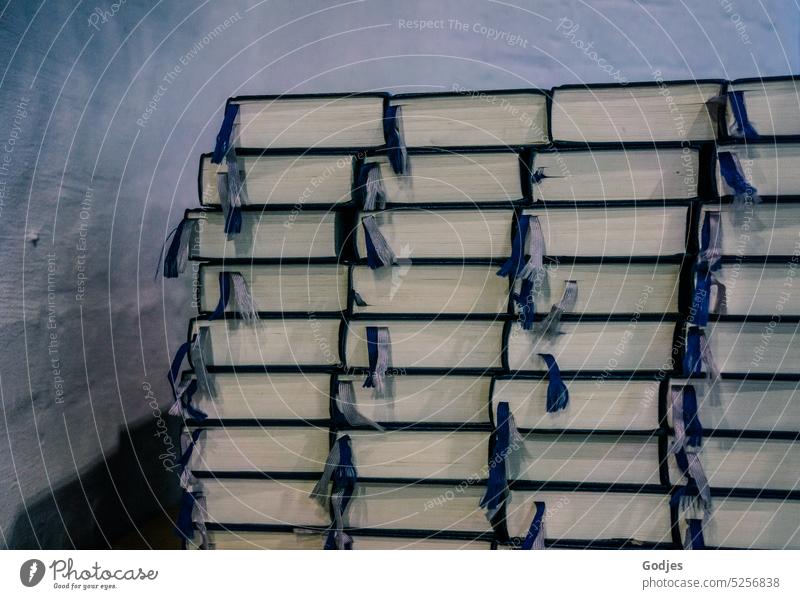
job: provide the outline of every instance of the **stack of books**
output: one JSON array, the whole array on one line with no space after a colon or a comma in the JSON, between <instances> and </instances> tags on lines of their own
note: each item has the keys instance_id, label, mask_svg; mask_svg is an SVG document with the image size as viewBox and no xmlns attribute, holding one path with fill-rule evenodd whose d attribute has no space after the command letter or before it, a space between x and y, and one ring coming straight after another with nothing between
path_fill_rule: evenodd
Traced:
<instances>
[{"instance_id":1,"label":"stack of books","mask_svg":"<svg viewBox=\"0 0 800 599\"><path fill-rule=\"evenodd\" d=\"M771 80L666 82L478 92L237 97L228 101L214 152L201 157L198 181L201 209L187 211L166 252L164 275L177 277L188 259L200 261L196 283L199 311L170 369L175 414L184 418L181 484L185 490L177 530L189 548L455 549L800 547L798 347L792 338L800 317L800 300L791 293L800 254L800 143L800 95L792 77Z\"/></svg>"},{"instance_id":2,"label":"stack of books","mask_svg":"<svg viewBox=\"0 0 800 599\"><path fill-rule=\"evenodd\" d=\"M694 297L687 317L681 377L671 379L666 417L671 437L670 480L688 483L673 494L673 512L686 546L785 548L797 547L800 510L800 403L796 394L800 377L800 346L795 338L800 317L800 292L795 289L800 258L800 186L795 173L800 163L800 147L790 139L800 131L796 117L799 108L789 100L795 93L792 79L736 81L729 86L727 138L716 147L712 178L716 191L714 200L703 202L694 225L697 251L690 276Z\"/></svg>"}]
</instances>

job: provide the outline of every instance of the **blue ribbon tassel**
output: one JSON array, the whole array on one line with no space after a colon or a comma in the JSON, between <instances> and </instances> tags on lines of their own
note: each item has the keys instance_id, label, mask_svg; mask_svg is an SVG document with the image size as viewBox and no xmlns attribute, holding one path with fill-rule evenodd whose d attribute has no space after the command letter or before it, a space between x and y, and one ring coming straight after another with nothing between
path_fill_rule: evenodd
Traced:
<instances>
[{"instance_id":1,"label":"blue ribbon tassel","mask_svg":"<svg viewBox=\"0 0 800 599\"><path fill-rule=\"evenodd\" d=\"M505 277L510 275L517 276L523 269L525 265L524 254L524 244L529 229L530 215L522 215L519 219L515 236L512 243L512 251L511 255L496 273L498 276Z\"/></svg>"},{"instance_id":2,"label":"blue ribbon tassel","mask_svg":"<svg viewBox=\"0 0 800 599\"><path fill-rule=\"evenodd\" d=\"M703 535L702 520L696 519L687 519L687 526L688 526L686 534L688 535L690 545L693 550L701 550L705 549L705 543Z\"/></svg>"},{"instance_id":3,"label":"blue ribbon tassel","mask_svg":"<svg viewBox=\"0 0 800 599\"><path fill-rule=\"evenodd\" d=\"M368 231L362 221L362 226L364 229L364 237L367 254L367 262L369 267L373 270L378 269L384 266L383 262L377 254L374 244Z\"/></svg>"},{"instance_id":4,"label":"blue ribbon tassel","mask_svg":"<svg viewBox=\"0 0 800 599\"><path fill-rule=\"evenodd\" d=\"M191 440L188 446L181 456L179 461L181 474L188 466L188 464L194 450L196 444L201 434L203 433L204 429L194 429L191 434Z\"/></svg>"},{"instance_id":5,"label":"blue ribbon tassel","mask_svg":"<svg viewBox=\"0 0 800 599\"><path fill-rule=\"evenodd\" d=\"M232 284L230 273L223 271L219 273L219 292L220 298L216 307L212 314L208 318L208 320L213 320L221 318L224 315L226 307L229 303Z\"/></svg>"},{"instance_id":6,"label":"blue ribbon tassel","mask_svg":"<svg viewBox=\"0 0 800 599\"><path fill-rule=\"evenodd\" d=\"M378 359L378 327L367 326L366 329L367 344L369 365L369 371L363 384L363 388L375 388L374 377L376 372Z\"/></svg>"},{"instance_id":7,"label":"blue ribbon tassel","mask_svg":"<svg viewBox=\"0 0 800 599\"><path fill-rule=\"evenodd\" d=\"M743 173L739 170L731 152L724 151L718 153L720 171L727 184L732 188L737 195L746 195L753 196L758 192L746 179Z\"/></svg>"},{"instance_id":8,"label":"blue ribbon tassel","mask_svg":"<svg viewBox=\"0 0 800 599\"><path fill-rule=\"evenodd\" d=\"M178 374L179 376L181 366L188 353L191 346L191 341L187 341L179 347L172 361L167 377L173 392L173 398L176 398L177 394L176 391L178 383Z\"/></svg>"},{"instance_id":9,"label":"blue ribbon tassel","mask_svg":"<svg viewBox=\"0 0 800 599\"><path fill-rule=\"evenodd\" d=\"M744 91L733 91L727 93L728 98L737 129L746 140L754 139L760 136L749 121L744 99Z\"/></svg>"},{"instance_id":10,"label":"blue ribbon tassel","mask_svg":"<svg viewBox=\"0 0 800 599\"><path fill-rule=\"evenodd\" d=\"M387 156L394 172L397 174L404 174L406 168L403 157L403 143L400 138L397 123L397 114L398 106L387 106L383 120L383 127L386 146Z\"/></svg>"},{"instance_id":11,"label":"blue ribbon tassel","mask_svg":"<svg viewBox=\"0 0 800 599\"><path fill-rule=\"evenodd\" d=\"M178 257L180 253L183 234L183 231L189 220L184 217L171 233L171 240L170 245L164 258L163 275L166 278L176 278L179 276L178 261Z\"/></svg>"},{"instance_id":12,"label":"blue ribbon tassel","mask_svg":"<svg viewBox=\"0 0 800 599\"><path fill-rule=\"evenodd\" d=\"M545 502L535 502L536 507L536 511L527 533L520 547L523 550L531 550L537 537L541 534L543 519L545 511Z\"/></svg>"},{"instance_id":13,"label":"blue ribbon tassel","mask_svg":"<svg viewBox=\"0 0 800 599\"><path fill-rule=\"evenodd\" d=\"M230 147L230 139L234 123L239 111L239 105L234 103L229 102L226 106L223 121L217 136L215 147L212 157L212 163L217 164L221 164Z\"/></svg>"},{"instance_id":14,"label":"blue ribbon tassel","mask_svg":"<svg viewBox=\"0 0 800 599\"><path fill-rule=\"evenodd\" d=\"M357 471L353 463L352 450L350 443L350 438L347 434L337 439L340 459L339 463L335 469L332 478L332 494L343 492L343 498L341 508L343 514L345 513L354 493L357 480ZM329 550L336 549L335 530L331 529L328 533L325 543L324 549ZM345 549L352 549L352 544L345 544Z\"/></svg>"},{"instance_id":15,"label":"blue ribbon tassel","mask_svg":"<svg viewBox=\"0 0 800 599\"><path fill-rule=\"evenodd\" d=\"M707 326L709 319L711 286L712 280L712 273L720 268L720 263L710 266L705 261L698 263L695 267L695 287L692 308L692 323L699 326Z\"/></svg>"},{"instance_id":16,"label":"blue ribbon tassel","mask_svg":"<svg viewBox=\"0 0 800 599\"><path fill-rule=\"evenodd\" d=\"M703 438L703 428L698 415L698 407L696 391L693 386L686 386L683 390L683 417L688 446L693 447L701 447Z\"/></svg>"},{"instance_id":17,"label":"blue ribbon tassel","mask_svg":"<svg viewBox=\"0 0 800 599\"><path fill-rule=\"evenodd\" d=\"M706 212L704 216L703 222L701 230L701 254L706 252L711 246L711 220L712 212ZM713 241L717 244L717 239Z\"/></svg>"},{"instance_id":18,"label":"blue ribbon tassel","mask_svg":"<svg viewBox=\"0 0 800 599\"><path fill-rule=\"evenodd\" d=\"M182 401L183 408L188 414L190 418L197 421L201 421L207 419L207 414L193 406L193 397L198 387L198 382L194 378L184 392L184 399Z\"/></svg>"},{"instance_id":19,"label":"blue ribbon tassel","mask_svg":"<svg viewBox=\"0 0 800 599\"><path fill-rule=\"evenodd\" d=\"M712 273L721 267L719 262L710 264L702 259L695 267L695 287L692 306L692 322L699 326L706 326L708 322ZM700 237L700 254L703 255L712 246L711 233L711 213L705 212ZM714 240L715 245L718 240Z\"/></svg>"},{"instance_id":20,"label":"blue ribbon tassel","mask_svg":"<svg viewBox=\"0 0 800 599\"><path fill-rule=\"evenodd\" d=\"M497 421L495 430L492 434L492 448L489 465L489 472L486 491L480 502L480 507L490 510L496 510L505 502L508 491L506 461L510 448L510 420L511 416L508 402L499 402L497 408Z\"/></svg>"},{"instance_id":21,"label":"blue ribbon tassel","mask_svg":"<svg viewBox=\"0 0 800 599\"><path fill-rule=\"evenodd\" d=\"M182 540L182 545L185 550L186 543L192 539L194 535L194 526L192 516L194 506L200 494L199 492L194 492L184 491L181 498L180 506L178 516L176 520L175 532L176 536Z\"/></svg>"},{"instance_id":22,"label":"blue ribbon tassel","mask_svg":"<svg viewBox=\"0 0 800 599\"><path fill-rule=\"evenodd\" d=\"M705 549L705 544L703 534L703 527L702 520L698 519L686 519L687 528L686 537L689 542L687 544L694 550L700 550ZM682 499L687 496L695 496L699 493L691 477L687 485L676 490L670 499L670 505L673 510L679 510ZM685 463L685 453L683 457Z\"/></svg>"},{"instance_id":23,"label":"blue ribbon tassel","mask_svg":"<svg viewBox=\"0 0 800 599\"><path fill-rule=\"evenodd\" d=\"M702 374L702 366L700 338L702 334L700 330L696 328L691 328L687 331L686 338L686 346L683 361L683 375L686 376L698 375Z\"/></svg>"},{"instance_id":24,"label":"blue ribbon tassel","mask_svg":"<svg viewBox=\"0 0 800 599\"><path fill-rule=\"evenodd\" d=\"M674 454L677 465L686 478L687 482L685 486L682 489L686 495L695 496L699 495L700 491L696 481L689 472L689 467L688 458L685 449L681 448Z\"/></svg>"},{"instance_id":25,"label":"blue ribbon tassel","mask_svg":"<svg viewBox=\"0 0 800 599\"><path fill-rule=\"evenodd\" d=\"M569 392L562 380L560 370L554 357L550 354L538 354L546 363L548 370L548 383L546 409L547 413L553 413L566 409L569 401Z\"/></svg>"},{"instance_id":26,"label":"blue ribbon tassel","mask_svg":"<svg viewBox=\"0 0 800 599\"><path fill-rule=\"evenodd\" d=\"M241 233L243 219L241 206L236 206L229 209L225 219L224 228L224 232L229 235L235 235Z\"/></svg>"}]
</instances>

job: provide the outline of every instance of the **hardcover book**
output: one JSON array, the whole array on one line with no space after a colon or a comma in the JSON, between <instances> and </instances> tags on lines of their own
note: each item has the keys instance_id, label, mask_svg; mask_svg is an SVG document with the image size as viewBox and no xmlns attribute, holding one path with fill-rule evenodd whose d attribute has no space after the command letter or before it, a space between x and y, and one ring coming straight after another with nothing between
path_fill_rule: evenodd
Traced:
<instances>
[{"instance_id":1,"label":"hardcover book","mask_svg":"<svg viewBox=\"0 0 800 599\"><path fill-rule=\"evenodd\" d=\"M554 88L551 115L552 140L581 143L612 142L710 141L716 138L719 107L716 101L722 92L722 83L714 81L668 82L658 81L653 83L617 85L571 85Z\"/></svg>"},{"instance_id":2,"label":"hardcover book","mask_svg":"<svg viewBox=\"0 0 800 599\"><path fill-rule=\"evenodd\" d=\"M246 96L231 98L226 107L226 120L230 120L230 139L232 147L249 148L356 148L377 147L384 144L383 123L385 95L381 94L327 94L316 95Z\"/></svg>"},{"instance_id":3,"label":"hardcover book","mask_svg":"<svg viewBox=\"0 0 800 599\"><path fill-rule=\"evenodd\" d=\"M450 152L412 152L408 154L409 172L396 175L386 155L379 154L365 158L360 171L359 181L362 205L380 201L388 205L403 204L419 205L446 204L463 204L469 206L487 204L508 204L522 199L526 192L522 184L522 164L518 153L509 150L485 152L454 151Z\"/></svg>"},{"instance_id":4,"label":"hardcover book","mask_svg":"<svg viewBox=\"0 0 800 599\"><path fill-rule=\"evenodd\" d=\"M793 77L776 77L759 79L741 79L729 83L727 91L726 120L727 133L729 137L753 139L761 137L800 136L800 90L797 79Z\"/></svg>"},{"instance_id":5,"label":"hardcover book","mask_svg":"<svg viewBox=\"0 0 800 599\"><path fill-rule=\"evenodd\" d=\"M322 473L329 450L328 427L300 426L266 427L254 426L203 427L190 457L189 468L193 473L206 472L217 474L226 472L235 473L250 472L273 473Z\"/></svg>"},{"instance_id":6,"label":"hardcover book","mask_svg":"<svg viewBox=\"0 0 800 599\"><path fill-rule=\"evenodd\" d=\"M503 322L491 320L471 320L457 321L408 319L394 320L359 320L348 322L344 349L347 367L352 368L372 368L369 357L368 328L385 328L389 338L386 350L387 367L395 373L407 369L432 368L453 370L474 369L483 370L500 368L502 343Z\"/></svg>"},{"instance_id":7,"label":"hardcover book","mask_svg":"<svg viewBox=\"0 0 800 599\"><path fill-rule=\"evenodd\" d=\"M672 353L675 322L665 322L639 321L634 324L624 321L588 322L562 322L560 334L553 337L537 335L535 331L524 331L519 323L513 323L506 338L508 365L511 371L548 371L548 366L542 354L552 355L561 371L595 371L601 379L616 373L641 370L668 371L672 369Z\"/></svg>"},{"instance_id":8,"label":"hardcover book","mask_svg":"<svg viewBox=\"0 0 800 599\"><path fill-rule=\"evenodd\" d=\"M800 549L800 501L796 500L724 496L714 498L711 518L703 522L703 536L706 547L749 549ZM681 537L686 533L686 523L682 518L678 523Z\"/></svg>"},{"instance_id":9,"label":"hardcover book","mask_svg":"<svg viewBox=\"0 0 800 599\"><path fill-rule=\"evenodd\" d=\"M235 164L239 172L238 178L242 186L243 205L252 206L276 206L293 207L330 206L350 202L355 179L356 157L351 154L319 154L301 153L295 154L260 152L240 152L236 155ZM234 168L234 161L227 161L220 165L212 163L212 154L205 154L201 157L199 180L200 201L202 206L217 207L221 205L220 190L223 196L227 193L229 169Z\"/></svg>"},{"instance_id":10,"label":"hardcover book","mask_svg":"<svg viewBox=\"0 0 800 599\"><path fill-rule=\"evenodd\" d=\"M481 92L429 94L406 94L391 96L389 106L398 108L401 112L403 137L407 147L521 146L547 142L547 102L545 93L536 90L490 90Z\"/></svg>"},{"instance_id":11,"label":"hardcover book","mask_svg":"<svg viewBox=\"0 0 800 599\"><path fill-rule=\"evenodd\" d=\"M700 164L699 151L694 148L665 147L656 149L608 149L576 150L564 149L534 153L531 170L533 174L533 201L551 202L620 201L641 201L663 202L669 200L690 200L698 196L698 185L700 181Z\"/></svg>"},{"instance_id":12,"label":"hardcover book","mask_svg":"<svg viewBox=\"0 0 800 599\"><path fill-rule=\"evenodd\" d=\"M352 287L354 298L353 315L395 314L414 313L421 315L462 314L502 315L507 313L509 298L509 280L496 276L497 265L448 264L401 264L375 270L363 265L354 266L352 274Z\"/></svg>"},{"instance_id":13,"label":"hardcover book","mask_svg":"<svg viewBox=\"0 0 800 599\"><path fill-rule=\"evenodd\" d=\"M310 373L277 373L217 372L206 374L207 385L199 385L192 402L194 406L212 420L278 420L327 421L330 413L330 375Z\"/></svg>"},{"instance_id":14,"label":"hardcover book","mask_svg":"<svg viewBox=\"0 0 800 599\"><path fill-rule=\"evenodd\" d=\"M702 228L708 214L719 213L719 232L715 237L718 241L720 255L738 257L780 256L792 257L797 250L797 240L800 233L800 203L767 202L757 205L751 203L738 208L734 203L727 202L703 205L696 233L702 243Z\"/></svg>"},{"instance_id":15,"label":"hardcover book","mask_svg":"<svg viewBox=\"0 0 800 599\"><path fill-rule=\"evenodd\" d=\"M535 503L540 502L545 504L544 521L547 541L558 543L567 541L589 543L602 546L604 541L612 541L634 547L643 544L671 544L669 497L663 493L641 492L608 492L533 491L513 490L505 510L505 518L508 535L513 538L525 538L535 511Z\"/></svg>"},{"instance_id":16,"label":"hardcover book","mask_svg":"<svg viewBox=\"0 0 800 599\"><path fill-rule=\"evenodd\" d=\"M338 213L326 211L287 211L267 212L246 210L241 212L242 218L241 232L230 238L225 232L225 218L222 212L191 211L187 215L194 226L189 248L191 258L200 260L267 259L282 260L289 259L309 261L316 259L334 259L338 257L342 242L337 226Z\"/></svg>"},{"instance_id":17,"label":"hardcover book","mask_svg":"<svg viewBox=\"0 0 800 599\"><path fill-rule=\"evenodd\" d=\"M243 279L254 306L258 312L283 313L297 312L302 313L329 313L346 311L348 303L348 267L341 264L267 264L204 264L200 265L199 308L200 312L213 312L219 303L225 283L220 284L220 275L238 273ZM230 297L224 311L235 311L236 304L231 304Z\"/></svg>"},{"instance_id":18,"label":"hardcover book","mask_svg":"<svg viewBox=\"0 0 800 599\"><path fill-rule=\"evenodd\" d=\"M335 318L291 319L262 319L252 322L237 319L215 320L195 320L192 325L193 334L199 334L202 327L207 329L205 345L202 349L203 358L206 366L223 367L264 367L262 365L288 367L317 366L334 366L339 363L338 346L340 320Z\"/></svg>"},{"instance_id":19,"label":"hardcover book","mask_svg":"<svg viewBox=\"0 0 800 599\"><path fill-rule=\"evenodd\" d=\"M397 258L414 260L423 259L498 259L507 257L511 250L511 230L514 214L513 210L449 210L435 211L420 209L394 209L381 212L359 213L357 221L358 225L353 232L356 242L357 258L367 259L367 250L364 225L365 220L373 219L375 226Z\"/></svg>"}]
</instances>

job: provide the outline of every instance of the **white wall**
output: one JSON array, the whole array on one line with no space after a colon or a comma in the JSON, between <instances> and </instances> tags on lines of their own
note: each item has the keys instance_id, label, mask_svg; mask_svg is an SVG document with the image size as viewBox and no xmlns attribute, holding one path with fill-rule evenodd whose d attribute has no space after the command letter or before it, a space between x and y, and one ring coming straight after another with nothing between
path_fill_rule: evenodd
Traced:
<instances>
[{"instance_id":1,"label":"white wall","mask_svg":"<svg viewBox=\"0 0 800 599\"><path fill-rule=\"evenodd\" d=\"M0 14L0 159L1 353L0 524L3 542L17 545L70 544L70 538L53 532L86 507L78 484L76 496L25 516L26 507L48 505L47 496L115 452L123 426L143 424L157 432L144 387L149 384L162 407L169 403L165 375L172 352L183 339L190 310L190 276L176 282L152 278L163 238L187 207L195 206L197 155L211 149L226 96L240 94L387 89L397 91L448 90L456 84L471 88L546 87L565 83L610 81L610 70L630 81L651 79L654 69L671 79L787 74L798 70L798 12L794 1L694 0L593 1L557 0L494 2L486 0L325 2L280 0L263 2L126 1L114 12L112 0L78 3L31 0L9 0ZM142 466L164 472L157 456L165 439L152 437ZM436 19L435 29L413 30L408 21ZM76 298L82 266L86 277L83 299ZM63 401L55 395L56 374L63 379ZM137 125L154 96L154 112ZM90 505L103 503L88 490ZM501 32L494 40L484 27ZM57 352L48 352L53 334Z\"/></svg>"}]
</instances>

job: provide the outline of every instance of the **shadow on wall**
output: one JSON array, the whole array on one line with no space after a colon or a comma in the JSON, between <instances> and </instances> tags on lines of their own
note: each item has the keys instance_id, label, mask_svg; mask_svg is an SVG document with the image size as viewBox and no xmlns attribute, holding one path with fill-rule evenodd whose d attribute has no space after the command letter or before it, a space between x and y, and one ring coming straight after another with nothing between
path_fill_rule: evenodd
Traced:
<instances>
[{"instance_id":1,"label":"shadow on wall","mask_svg":"<svg viewBox=\"0 0 800 599\"><path fill-rule=\"evenodd\" d=\"M118 452L81 474L79 478L57 489L26 502L27 509L18 513L7 538L9 549L148 549L178 549L180 544L173 531L180 495L177 470L167 471L158 457L163 450L163 442L157 435L154 419L149 419L141 425L121 432ZM164 416L177 447L181 422L176 418Z\"/></svg>"}]
</instances>

